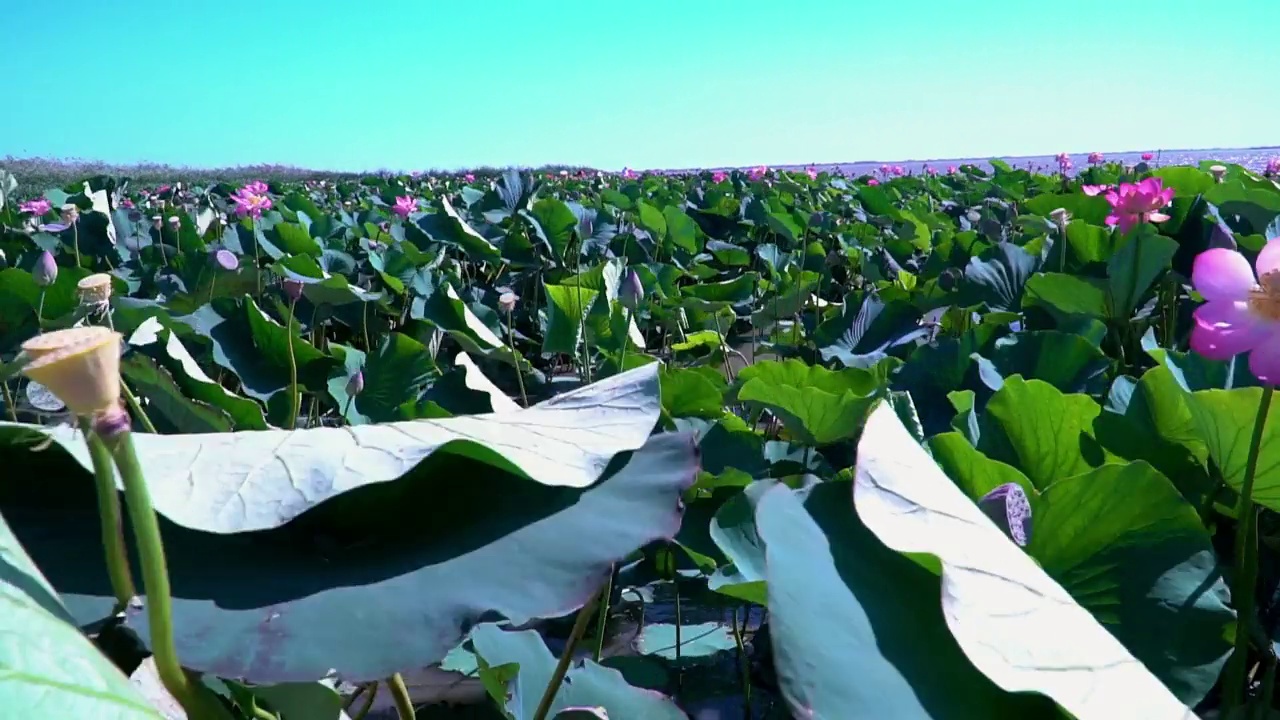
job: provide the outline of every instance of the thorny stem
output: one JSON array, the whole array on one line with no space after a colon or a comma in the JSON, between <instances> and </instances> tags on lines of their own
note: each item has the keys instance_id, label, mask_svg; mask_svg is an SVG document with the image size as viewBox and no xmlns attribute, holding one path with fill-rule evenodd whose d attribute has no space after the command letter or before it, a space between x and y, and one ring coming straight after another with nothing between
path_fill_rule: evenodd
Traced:
<instances>
[{"instance_id":1,"label":"thorny stem","mask_svg":"<svg viewBox=\"0 0 1280 720\"><path fill-rule=\"evenodd\" d=\"M569 637L537 708L531 720L546 720L555 697L563 682L577 645L583 636L593 611L604 588L603 583L600 588L596 590L579 611Z\"/></svg>"},{"instance_id":2,"label":"thorny stem","mask_svg":"<svg viewBox=\"0 0 1280 720\"><path fill-rule=\"evenodd\" d=\"M1223 691L1224 709L1228 711L1243 704L1249 647L1250 628L1255 612L1257 569L1257 516L1252 497L1262 438L1274 387L1269 385L1263 389L1255 422L1236 513L1237 518L1234 551L1235 568L1232 595L1237 614L1234 649L1225 669Z\"/></svg>"},{"instance_id":3,"label":"thorny stem","mask_svg":"<svg viewBox=\"0 0 1280 720\"><path fill-rule=\"evenodd\" d=\"M416 713L403 678L398 672L386 679L386 684L392 695L400 720L414 720Z\"/></svg>"},{"instance_id":4,"label":"thorny stem","mask_svg":"<svg viewBox=\"0 0 1280 720\"><path fill-rule=\"evenodd\" d=\"M159 676L163 684L193 720L209 720L226 717L227 713L211 696L202 692L202 687L192 683L178 661L172 621L171 592L159 525L140 464L134 449L131 432L126 429L114 436L101 439L111 453L124 484L127 507L140 558L150 634L150 643Z\"/></svg>"},{"instance_id":5,"label":"thorny stem","mask_svg":"<svg viewBox=\"0 0 1280 720\"><path fill-rule=\"evenodd\" d=\"M286 429L295 429L297 417L300 411L300 397L297 385L297 368L292 339L292 329L296 305L296 300L291 300L289 308L288 317L285 327L286 333L286 342L288 349L290 377L289 387L290 397L289 415L286 421Z\"/></svg>"},{"instance_id":6,"label":"thorny stem","mask_svg":"<svg viewBox=\"0 0 1280 720\"><path fill-rule=\"evenodd\" d=\"M137 593L133 581L124 538L120 504L116 486L114 466L111 452L100 438L93 432L91 423L86 419L81 419L78 426L85 435L93 466L101 527L101 538L110 582L117 601L116 612L122 610Z\"/></svg>"}]
</instances>

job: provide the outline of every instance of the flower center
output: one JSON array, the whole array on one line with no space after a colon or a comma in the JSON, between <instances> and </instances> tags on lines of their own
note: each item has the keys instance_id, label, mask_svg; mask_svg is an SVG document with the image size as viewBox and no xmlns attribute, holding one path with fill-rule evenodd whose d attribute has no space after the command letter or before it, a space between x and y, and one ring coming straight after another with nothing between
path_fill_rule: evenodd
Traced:
<instances>
[{"instance_id":1,"label":"flower center","mask_svg":"<svg viewBox=\"0 0 1280 720\"><path fill-rule=\"evenodd\" d=\"M1280 271L1273 271L1260 276L1258 284L1250 291L1248 302L1250 309L1255 313L1273 321L1280 321Z\"/></svg>"}]
</instances>

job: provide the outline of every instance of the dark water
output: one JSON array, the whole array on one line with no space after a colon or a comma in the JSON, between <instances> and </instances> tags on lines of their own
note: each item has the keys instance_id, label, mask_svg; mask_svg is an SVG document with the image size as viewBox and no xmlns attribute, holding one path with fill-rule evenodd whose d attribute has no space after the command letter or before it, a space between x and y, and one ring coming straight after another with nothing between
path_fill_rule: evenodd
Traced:
<instances>
[{"instance_id":1,"label":"dark water","mask_svg":"<svg viewBox=\"0 0 1280 720\"><path fill-rule=\"evenodd\" d=\"M1206 160L1238 164L1260 173L1270 159L1280 158L1280 145L1271 147L1188 150L1141 149L1130 152L1103 153L1105 161L1120 161L1130 165L1140 162L1142 153L1151 152L1156 157L1149 163L1153 166L1178 165L1194 165ZM909 172L919 174L931 167L942 173L951 165L973 164L990 170L989 157L949 158L914 160L880 160L843 163L818 162L809 164L777 166L778 169L799 170L812 166L821 171L839 171L850 175L873 174L883 165L899 165ZM997 156L1012 166L1043 172L1057 172L1056 154L1030 156ZM1087 158L1089 153L1068 153L1074 165L1074 172L1089 166Z\"/></svg>"}]
</instances>

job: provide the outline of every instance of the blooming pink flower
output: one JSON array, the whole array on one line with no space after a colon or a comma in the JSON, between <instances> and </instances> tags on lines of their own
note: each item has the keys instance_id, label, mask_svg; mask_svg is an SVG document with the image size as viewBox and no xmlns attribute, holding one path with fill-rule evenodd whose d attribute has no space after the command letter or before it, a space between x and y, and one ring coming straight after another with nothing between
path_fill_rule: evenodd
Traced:
<instances>
[{"instance_id":1,"label":"blooming pink flower","mask_svg":"<svg viewBox=\"0 0 1280 720\"><path fill-rule=\"evenodd\" d=\"M1264 173L1268 176L1280 175L1280 158L1273 158L1267 162Z\"/></svg>"},{"instance_id":2,"label":"blooming pink flower","mask_svg":"<svg viewBox=\"0 0 1280 720\"><path fill-rule=\"evenodd\" d=\"M1110 186L1105 184L1099 185L1090 185L1087 184L1080 186L1084 194L1091 197L1099 195L1110 189Z\"/></svg>"},{"instance_id":3,"label":"blooming pink flower","mask_svg":"<svg viewBox=\"0 0 1280 720\"><path fill-rule=\"evenodd\" d=\"M748 176L750 180L755 181L764 178L768 172L768 167L763 165L748 169Z\"/></svg>"},{"instance_id":4,"label":"blooming pink flower","mask_svg":"<svg viewBox=\"0 0 1280 720\"><path fill-rule=\"evenodd\" d=\"M878 186L880 183L876 178L872 177L867 180L867 185L872 186Z\"/></svg>"},{"instance_id":5,"label":"blooming pink flower","mask_svg":"<svg viewBox=\"0 0 1280 720\"><path fill-rule=\"evenodd\" d=\"M135 206L132 200L127 198L123 198L120 202L120 207L127 209L133 209Z\"/></svg>"},{"instance_id":6,"label":"blooming pink flower","mask_svg":"<svg viewBox=\"0 0 1280 720\"><path fill-rule=\"evenodd\" d=\"M171 189L171 186L167 185L161 185L155 191L157 195L164 193Z\"/></svg>"},{"instance_id":7,"label":"blooming pink flower","mask_svg":"<svg viewBox=\"0 0 1280 720\"><path fill-rule=\"evenodd\" d=\"M1280 382L1280 238L1274 238L1264 245L1256 260L1257 278L1245 257L1238 252L1223 248L1212 248L1200 254L1194 261L1192 279L1195 288L1207 301L1195 310L1190 345L1194 351L1209 359L1226 360L1240 353L1249 353L1249 368L1258 379L1269 384Z\"/></svg>"},{"instance_id":8,"label":"blooming pink flower","mask_svg":"<svg viewBox=\"0 0 1280 720\"><path fill-rule=\"evenodd\" d=\"M935 168L926 166L925 171L931 176L937 176L937 171Z\"/></svg>"},{"instance_id":9,"label":"blooming pink flower","mask_svg":"<svg viewBox=\"0 0 1280 720\"><path fill-rule=\"evenodd\" d=\"M1102 153L1098 152L1092 152L1088 154L1087 160L1091 164L1100 164L1104 161L1104 157Z\"/></svg>"},{"instance_id":10,"label":"blooming pink flower","mask_svg":"<svg viewBox=\"0 0 1280 720\"><path fill-rule=\"evenodd\" d=\"M806 169L807 176L812 180L817 179L819 173L812 165Z\"/></svg>"},{"instance_id":11,"label":"blooming pink flower","mask_svg":"<svg viewBox=\"0 0 1280 720\"><path fill-rule=\"evenodd\" d=\"M19 212L24 213L29 213L36 217L41 217L50 212L52 207L51 203L47 199L41 198L19 204Z\"/></svg>"},{"instance_id":12,"label":"blooming pink flower","mask_svg":"<svg viewBox=\"0 0 1280 720\"><path fill-rule=\"evenodd\" d=\"M891 171L891 166L884 164L879 167L879 172L884 175L889 175Z\"/></svg>"},{"instance_id":13,"label":"blooming pink flower","mask_svg":"<svg viewBox=\"0 0 1280 720\"><path fill-rule=\"evenodd\" d=\"M1149 152L1145 152L1141 154L1141 159L1145 162L1149 162L1154 158L1154 154Z\"/></svg>"},{"instance_id":14,"label":"blooming pink flower","mask_svg":"<svg viewBox=\"0 0 1280 720\"><path fill-rule=\"evenodd\" d=\"M393 211L402 218L407 218L417 207L416 201L410 196L397 196L393 207Z\"/></svg>"},{"instance_id":15,"label":"blooming pink flower","mask_svg":"<svg viewBox=\"0 0 1280 720\"><path fill-rule=\"evenodd\" d=\"M464 182L471 183L475 181L475 175L472 173L466 173L464 176Z\"/></svg>"},{"instance_id":16,"label":"blooming pink flower","mask_svg":"<svg viewBox=\"0 0 1280 720\"><path fill-rule=\"evenodd\" d=\"M712 173L712 181L715 183L719 183L723 182L728 178L727 174L723 171L716 171Z\"/></svg>"},{"instance_id":17,"label":"blooming pink flower","mask_svg":"<svg viewBox=\"0 0 1280 720\"><path fill-rule=\"evenodd\" d=\"M956 174L958 170L956 166L951 165L947 167L947 172L950 176Z\"/></svg>"},{"instance_id":18,"label":"blooming pink flower","mask_svg":"<svg viewBox=\"0 0 1280 720\"><path fill-rule=\"evenodd\" d=\"M1127 232L1136 225L1144 221L1163 222L1168 220L1169 216L1158 211L1168 205L1172 200L1174 193L1173 188L1163 188L1162 178L1146 178L1136 184L1122 183L1118 190L1107 190L1105 197L1112 207L1112 213L1106 217L1106 225L1117 225L1122 232Z\"/></svg>"},{"instance_id":19,"label":"blooming pink flower","mask_svg":"<svg viewBox=\"0 0 1280 720\"><path fill-rule=\"evenodd\" d=\"M273 204L271 199L264 194L258 194L251 191L249 185L230 196L235 205L235 212L242 217L247 215L255 218L260 218L263 212L270 209Z\"/></svg>"},{"instance_id":20,"label":"blooming pink flower","mask_svg":"<svg viewBox=\"0 0 1280 720\"><path fill-rule=\"evenodd\" d=\"M891 169L892 174L895 176L901 176L905 174L905 170L902 166L898 165L894 165Z\"/></svg>"},{"instance_id":21,"label":"blooming pink flower","mask_svg":"<svg viewBox=\"0 0 1280 720\"><path fill-rule=\"evenodd\" d=\"M256 195L267 195L269 192L269 187L265 182L258 180L251 182L244 186L244 190Z\"/></svg>"},{"instance_id":22,"label":"blooming pink flower","mask_svg":"<svg viewBox=\"0 0 1280 720\"><path fill-rule=\"evenodd\" d=\"M628 167L625 167L622 175L624 179L635 179L638 175Z\"/></svg>"}]
</instances>

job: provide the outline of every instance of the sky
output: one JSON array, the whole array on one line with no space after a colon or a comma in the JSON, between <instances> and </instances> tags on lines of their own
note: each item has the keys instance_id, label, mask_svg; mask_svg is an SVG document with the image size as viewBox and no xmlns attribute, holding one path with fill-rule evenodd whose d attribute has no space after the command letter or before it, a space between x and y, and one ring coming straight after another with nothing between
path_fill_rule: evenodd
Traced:
<instances>
[{"instance_id":1,"label":"sky","mask_svg":"<svg viewBox=\"0 0 1280 720\"><path fill-rule=\"evenodd\" d=\"M682 168L1026 155L1071 152L1280 145L1280 3L1275 0L286 0L187 2L180 0L0 0L0 45L7 75L5 109L0 114L0 156L76 158L125 163L145 161L204 167L276 163L328 170L419 169L559 163L604 168Z\"/></svg>"}]
</instances>

